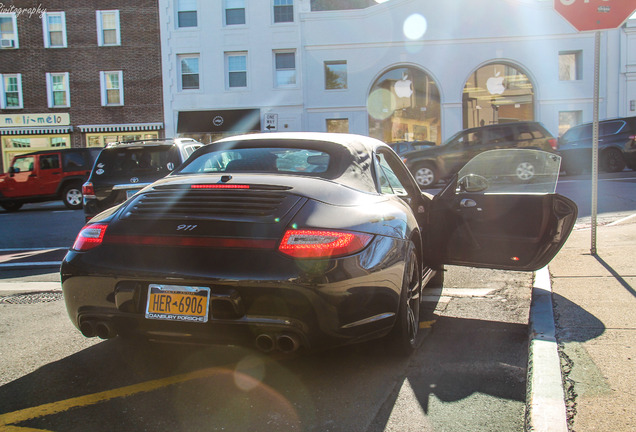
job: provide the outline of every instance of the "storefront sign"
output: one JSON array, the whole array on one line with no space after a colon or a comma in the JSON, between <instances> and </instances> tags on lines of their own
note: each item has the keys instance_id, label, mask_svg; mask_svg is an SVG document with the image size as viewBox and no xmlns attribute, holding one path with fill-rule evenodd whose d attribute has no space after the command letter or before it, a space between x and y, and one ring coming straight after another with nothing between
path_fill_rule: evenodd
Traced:
<instances>
[{"instance_id":1,"label":"storefront sign","mask_svg":"<svg viewBox=\"0 0 636 432\"><path fill-rule=\"evenodd\" d=\"M31 127L54 126L63 126L70 125L70 115L67 113L30 113L28 114L16 114L0 115L0 128L5 127Z\"/></svg>"},{"instance_id":2,"label":"storefront sign","mask_svg":"<svg viewBox=\"0 0 636 432\"><path fill-rule=\"evenodd\" d=\"M198 111L183 111L178 113L178 120L177 133L184 133L230 132L240 132L260 131L261 127L260 114L260 109L239 109L235 110L220 110Z\"/></svg>"}]
</instances>

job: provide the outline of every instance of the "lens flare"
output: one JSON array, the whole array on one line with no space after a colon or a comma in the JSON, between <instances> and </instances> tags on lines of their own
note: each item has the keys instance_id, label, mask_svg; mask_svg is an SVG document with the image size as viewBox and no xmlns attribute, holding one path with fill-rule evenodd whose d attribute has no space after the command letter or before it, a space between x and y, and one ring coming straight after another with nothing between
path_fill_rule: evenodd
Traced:
<instances>
[{"instance_id":1,"label":"lens flare","mask_svg":"<svg viewBox=\"0 0 636 432\"><path fill-rule=\"evenodd\" d=\"M403 28L403 32L406 38L413 40L417 40L423 37L427 30L427 21L425 17L419 14L412 14L404 21Z\"/></svg>"}]
</instances>

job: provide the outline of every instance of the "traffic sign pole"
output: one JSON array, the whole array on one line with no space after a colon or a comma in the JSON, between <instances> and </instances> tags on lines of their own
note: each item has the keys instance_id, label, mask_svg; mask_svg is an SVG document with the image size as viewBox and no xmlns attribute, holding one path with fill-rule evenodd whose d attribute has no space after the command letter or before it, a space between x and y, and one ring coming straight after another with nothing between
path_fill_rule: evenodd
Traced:
<instances>
[{"instance_id":1,"label":"traffic sign pole","mask_svg":"<svg viewBox=\"0 0 636 432\"><path fill-rule=\"evenodd\" d=\"M597 255L597 250L596 246L597 242L597 218L598 196L598 161L599 103L599 87L600 65L600 46L601 32L596 30L595 35L594 60L594 83L593 106L593 123L592 136L593 140L592 157L592 185L591 208L591 255Z\"/></svg>"}]
</instances>

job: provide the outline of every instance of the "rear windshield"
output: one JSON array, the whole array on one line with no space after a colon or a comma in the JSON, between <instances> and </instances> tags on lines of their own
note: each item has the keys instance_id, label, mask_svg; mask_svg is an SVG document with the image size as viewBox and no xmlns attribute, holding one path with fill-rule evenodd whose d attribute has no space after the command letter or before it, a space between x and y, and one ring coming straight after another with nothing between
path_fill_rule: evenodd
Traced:
<instances>
[{"instance_id":1,"label":"rear windshield","mask_svg":"<svg viewBox=\"0 0 636 432\"><path fill-rule=\"evenodd\" d=\"M123 175L127 176L132 175L138 176L143 175L156 174L160 176L164 176L170 173L181 163L179 155L178 147L169 145L170 146L163 146L120 148L116 148L106 149L101 152L94 168L94 175L104 178L117 178Z\"/></svg>"},{"instance_id":2,"label":"rear windshield","mask_svg":"<svg viewBox=\"0 0 636 432\"><path fill-rule=\"evenodd\" d=\"M330 154L314 149L292 148L237 148L204 153L189 162L179 170L179 174L206 173L234 173L243 172L318 175L325 173L328 169L330 161Z\"/></svg>"}]
</instances>

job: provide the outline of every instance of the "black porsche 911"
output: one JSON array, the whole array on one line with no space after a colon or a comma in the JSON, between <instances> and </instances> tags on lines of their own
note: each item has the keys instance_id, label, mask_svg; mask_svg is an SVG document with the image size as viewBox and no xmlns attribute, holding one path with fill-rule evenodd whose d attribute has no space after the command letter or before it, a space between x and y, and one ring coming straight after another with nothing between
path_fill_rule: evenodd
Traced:
<instances>
[{"instance_id":1,"label":"black porsche 911","mask_svg":"<svg viewBox=\"0 0 636 432\"><path fill-rule=\"evenodd\" d=\"M314 133L270 133L227 138L197 150L178 170L145 188L125 202L96 216L83 228L62 263L61 276L65 301L71 320L86 337L141 337L162 341L252 345L263 351L290 351L320 349L383 337L396 352L408 354L418 345L421 291L423 286L443 283L443 264L462 265L517 270L536 270L546 265L563 245L576 219L577 209L572 201L555 193L560 156L536 150L496 150L476 156L436 197L421 192L411 174L393 150L378 140L358 135ZM520 160L532 164L535 174L531 183L515 181L514 171Z\"/></svg>"}]
</instances>

